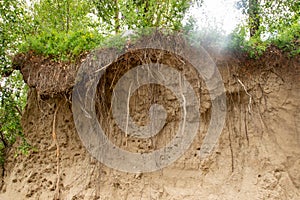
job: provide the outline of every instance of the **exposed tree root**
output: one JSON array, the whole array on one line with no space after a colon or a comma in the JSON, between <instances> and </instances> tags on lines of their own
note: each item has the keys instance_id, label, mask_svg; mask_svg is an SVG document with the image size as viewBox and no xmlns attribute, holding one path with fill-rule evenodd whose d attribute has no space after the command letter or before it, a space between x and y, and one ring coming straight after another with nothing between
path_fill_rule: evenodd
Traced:
<instances>
[{"instance_id":1,"label":"exposed tree root","mask_svg":"<svg viewBox=\"0 0 300 200\"><path fill-rule=\"evenodd\" d=\"M252 110L251 112L252 108L252 95L247 91L246 87L239 78L236 77L238 82L240 83L246 93L249 97L248 110L249 113L252 114Z\"/></svg>"},{"instance_id":2,"label":"exposed tree root","mask_svg":"<svg viewBox=\"0 0 300 200\"><path fill-rule=\"evenodd\" d=\"M249 138L248 133L247 120L247 114L245 111L244 119L244 123L245 133L247 141L248 147L249 145Z\"/></svg>"},{"instance_id":3,"label":"exposed tree root","mask_svg":"<svg viewBox=\"0 0 300 200\"><path fill-rule=\"evenodd\" d=\"M56 152L57 168L56 172L57 176L56 186L54 200L56 200L60 199L60 188L59 190L60 182L60 149L59 144L57 139L56 128L56 119L58 110L60 106L60 104L59 104L56 109L54 113L52 129L52 138L56 146Z\"/></svg>"},{"instance_id":4,"label":"exposed tree root","mask_svg":"<svg viewBox=\"0 0 300 200\"><path fill-rule=\"evenodd\" d=\"M228 130L229 136L228 134L229 144L231 155L231 169L233 173L234 169L234 159L233 150L231 138L231 129L232 131L231 127L232 129L231 124L232 123L228 122Z\"/></svg>"}]
</instances>

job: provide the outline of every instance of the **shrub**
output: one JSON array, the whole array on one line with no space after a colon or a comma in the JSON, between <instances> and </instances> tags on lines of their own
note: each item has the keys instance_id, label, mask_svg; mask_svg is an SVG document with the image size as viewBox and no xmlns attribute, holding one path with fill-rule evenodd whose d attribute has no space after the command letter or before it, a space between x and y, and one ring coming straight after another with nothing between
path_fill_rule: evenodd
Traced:
<instances>
[{"instance_id":1,"label":"shrub","mask_svg":"<svg viewBox=\"0 0 300 200\"><path fill-rule=\"evenodd\" d=\"M56 30L52 30L50 31L44 31L37 35L33 35L29 36L25 42L21 45L20 50L22 52L27 52L31 50L38 54L46 56L50 56L62 60L71 60L75 58L82 53L93 49L99 45L103 40L103 36L95 32L83 31L79 31L59 32Z\"/></svg>"}]
</instances>

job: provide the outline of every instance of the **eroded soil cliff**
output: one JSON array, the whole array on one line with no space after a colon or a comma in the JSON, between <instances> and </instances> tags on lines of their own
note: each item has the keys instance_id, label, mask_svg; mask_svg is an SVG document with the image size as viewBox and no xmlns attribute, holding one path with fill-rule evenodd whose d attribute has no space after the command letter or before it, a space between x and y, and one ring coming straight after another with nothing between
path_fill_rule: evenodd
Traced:
<instances>
[{"instance_id":1,"label":"eroded soil cliff","mask_svg":"<svg viewBox=\"0 0 300 200\"><path fill-rule=\"evenodd\" d=\"M54 83L47 88L39 87L38 81L29 77L47 79L47 67L55 73L64 71L63 66L39 57L28 59L22 68L25 79L30 87L27 105L22 118L23 129L28 141L36 150L30 152L28 156L14 156L15 149L10 150L6 163L1 192L0 199L87 199L118 199L123 200L157 199L162 200L181 199L192 200L207 199L211 200L224 199L295 199L300 199L300 74L299 57L291 58L276 49L270 48L260 60L250 60L227 54L211 53L212 57L222 76L226 90L227 102L227 113L225 126L219 139L218 144L211 155L204 160L200 160L198 155L202 141L210 119L210 100L205 98L205 90L199 89L199 93L202 97L201 106L201 127L198 135L191 146L181 158L171 165L161 170L155 172L139 174L133 174L116 171L105 166L92 157L83 145L75 129L71 106L70 89L74 80L66 80L67 86ZM158 136L156 142L159 147L172 136L172 127L176 127L176 99L166 92L167 98L156 100L166 102L165 105L171 113L165 133L167 136ZM126 149L137 152L146 152L153 147L146 141L132 138L126 138ZM147 102L138 106L132 116L144 123L146 112L141 111L147 107ZM142 90L131 100L148 99L149 93ZM116 143L125 139L118 134L112 134L110 139L115 139ZM63 88L57 93L51 93L50 88L59 87ZM152 88L154 96L162 93L159 89ZM49 95L44 91L50 91Z\"/></svg>"}]
</instances>

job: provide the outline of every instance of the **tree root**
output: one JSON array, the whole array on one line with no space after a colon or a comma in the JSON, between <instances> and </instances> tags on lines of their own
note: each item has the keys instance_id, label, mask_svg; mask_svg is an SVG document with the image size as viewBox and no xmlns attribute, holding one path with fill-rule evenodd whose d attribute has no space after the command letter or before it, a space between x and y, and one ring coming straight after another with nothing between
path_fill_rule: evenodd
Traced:
<instances>
[{"instance_id":1,"label":"tree root","mask_svg":"<svg viewBox=\"0 0 300 200\"><path fill-rule=\"evenodd\" d=\"M56 119L58 110L60 106L60 104L59 104L56 109L54 113L52 129L52 138L56 146L56 153L57 167L56 171L57 177L55 193L54 200L59 200L60 198L60 188L59 190L60 182L60 149L59 144L57 139L56 128Z\"/></svg>"},{"instance_id":2,"label":"tree root","mask_svg":"<svg viewBox=\"0 0 300 200\"><path fill-rule=\"evenodd\" d=\"M252 95L247 91L246 87L242 82L241 80L236 77L238 82L240 83L246 93L249 97L248 110L249 113L252 114L252 110L251 112L252 108Z\"/></svg>"}]
</instances>

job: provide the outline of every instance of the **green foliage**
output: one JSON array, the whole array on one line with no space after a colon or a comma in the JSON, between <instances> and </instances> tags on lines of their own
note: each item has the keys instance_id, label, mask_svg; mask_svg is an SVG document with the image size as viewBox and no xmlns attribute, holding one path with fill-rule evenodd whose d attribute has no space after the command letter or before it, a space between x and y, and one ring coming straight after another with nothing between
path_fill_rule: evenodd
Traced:
<instances>
[{"instance_id":1,"label":"green foliage","mask_svg":"<svg viewBox=\"0 0 300 200\"><path fill-rule=\"evenodd\" d=\"M259 36L251 37L247 37L247 28L245 27L239 27L235 29L235 31L231 34L230 34L228 39L229 41L228 45L229 49L234 50L232 51L244 52L248 54L250 58L257 58L263 54L266 49L270 44L270 42L268 41L262 41L260 37Z\"/></svg>"},{"instance_id":2,"label":"green foliage","mask_svg":"<svg viewBox=\"0 0 300 200\"><path fill-rule=\"evenodd\" d=\"M273 43L281 49L282 49L291 53L291 55L295 55L300 54L300 40L299 42L300 34L300 24L296 22L290 26L285 28L278 33L272 40Z\"/></svg>"},{"instance_id":3,"label":"green foliage","mask_svg":"<svg viewBox=\"0 0 300 200\"><path fill-rule=\"evenodd\" d=\"M213 20L206 19L206 22L200 27L197 26L193 18L191 18L193 17L189 18L183 30L188 40L190 40L196 42L201 45L208 48L221 47L222 47L225 39L225 32L220 25L221 24L218 24Z\"/></svg>"},{"instance_id":4,"label":"green foliage","mask_svg":"<svg viewBox=\"0 0 300 200\"><path fill-rule=\"evenodd\" d=\"M26 52L31 50L38 54L51 57L55 59L64 60L71 60L82 53L90 50L98 46L103 39L103 36L98 33L96 29L96 25L93 25L91 19L87 16L91 11L91 7L87 0L66 0L62 1L52 0L42 0L35 4L32 11L33 15L32 25L33 23L33 32L31 32L20 46L20 52Z\"/></svg>"},{"instance_id":5,"label":"green foliage","mask_svg":"<svg viewBox=\"0 0 300 200\"><path fill-rule=\"evenodd\" d=\"M18 47L21 42L26 36L28 32L31 28L30 23L30 18L28 14L28 10L26 8L26 2L21 0L16 1L6 0L0 0L0 42L1 40L0 49L0 164L3 164L5 159L5 149L11 147L19 136L23 142L25 139L21 127L20 122L22 111L26 101L26 88L20 73L14 70L11 64L11 60L14 54L18 52Z\"/></svg>"},{"instance_id":6,"label":"green foliage","mask_svg":"<svg viewBox=\"0 0 300 200\"><path fill-rule=\"evenodd\" d=\"M247 27L240 27L236 28L234 32L229 36L229 41L228 47L235 51L240 51L244 52L248 54L250 58L256 58L260 57L271 44L278 47L278 48L290 53L291 57L300 53L300 43L299 39L300 35L300 27L299 23L295 23L291 26L285 28L272 37L265 40L261 40L260 34L255 35L257 36L249 37L247 35Z\"/></svg>"},{"instance_id":7,"label":"green foliage","mask_svg":"<svg viewBox=\"0 0 300 200\"><path fill-rule=\"evenodd\" d=\"M20 52L25 52L31 50L39 54L52 57L56 59L66 60L73 59L81 53L93 49L101 44L101 46L117 46L124 45L125 39L118 36L114 36L108 40L104 38L110 38L112 29L118 32L129 29L142 29L148 27L166 27L174 29L179 29L185 13L189 7L191 2L186 0L178 2L174 0L170 1L160 0L160 2L149 0L144 1L140 0L125 0L103 1L94 1L94 5L97 11L93 21L86 16L94 12L93 7L84 0L67 0L63 1L49 0L42 0L35 4L33 11L33 27L34 32L28 36L25 41L20 47ZM98 30L106 30L107 35L100 34ZM95 17L99 20L95 23ZM52 12L47 12L50 8Z\"/></svg>"},{"instance_id":8,"label":"green foliage","mask_svg":"<svg viewBox=\"0 0 300 200\"><path fill-rule=\"evenodd\" d=\"M300 3L299 1L289 0L269 0L271 1L266 1L260 5L263 10L260 15L262 16L262 24L265 28L266 32L270 32L272 35L280 30L290 26L295 22L299 23Z\"/></svg>"},{"instance_id":9,"label":"green foliage","mask_svg":"<svg viewBox=\"0 0 300 200\"><path fill-rule=\"evenodd\" d=\"M24 2L22 1L0 0L0 42L1 40L0 49L0 74L2 75L6 74L10 74L12 70L10 65L13 54L17 51L17 47L22 39L25 37L25 33L27 28L24 24L24 22L27 22L26 11L24 8Z\"/></svg>"},{"instance_id":10,"label":"green foliage","mask_svg":"<svg viewBox=\"0 0 300 200\"><path fill-rule=\"evenodd\" d=\"M260 1L258 0L240 0L235 4L237 4L237 8L242 10L243 14L247 15L248 17L247 25L249 29L250 36L252 37L256 35L257 35L257 31L260 29L261 25L262 18L261 15L262 11L262 7L260 5Z\"/></svg>"},{"instance_id":11,"label":"green foliage","mask_svg":"<svg viewBox=\"0 0 300 200\"><path fill-rule=\"evenodd\" d=\"M101 48L115 48L119 50L123 50L126 46L128 41L130 41L130 44L134 44L136 41L145 36L149 36L154 33L154 32L159 30L161 32L159 33L168 34L170 30L164 30L156 28L151 28L150 27L146 28L137 29L134 31L132 30L126 31L122 33L113 35L113 36L107 38L100 43Z\"/></svg>"},{"instance_id":12,"label":"green foliage","mask_svg":"<svg viewBox=\"0 0 300 200\"><path fill-rule=\"evenodd\" d=\"M18 147L16 152L15 153L14 157L18 157L19 155L23 155L28 156L30 152L38 152L37 148L34 147L29 144L23 136L22 139L22 144L19 146Z\"/></svg>"},{"instance_id":13,"label":"green foliage","mask_svg":"<svg viewBox=\"0 0 300 200\"><path fill-rule=\"evenodd\" d=\"M126 44L127 37L123 37L122 34L117 34L113 36L106 39L102 42L100 46L104 48L115 48L121 50L125 47L124 44Z\"/></svg>"},{"instance_id":14,"label":"green foliage","mask_svg":"<svg viewBox=\"0 0 300 200\"><path fill-rule=\"evenodd\" d=\"M186 32L185 36L186 38L190 43L190 44L197 43L197 45L201 44L200 45L206 48L220 48L225 45L224 44L225 36L224 32L220 29L216 29L212 28L213 29L205 29L197 30Z\"/></svg>"},{"instance_id":15,"label":"green foliage","mask_svg":"<svg viewBox=\"0 0 300 200\"><path fill-rule=\"evenodd\" d=\"M65 60L71 60L75 58L82 53L93 49L99 45L103 39L101 35L96 32L90 32L81 30L77 31L59 32L54 29L50 31L41 32L41 33L37 35L32 35L28 37L26 42L20 46L20 52L27 52L32 49L35 53L43 55L52 57L56 59Z\"/></svg>"},{"instance_id":16,"label":"green foliage","mask_svg":"<svg viewBox=\"0 0 300 200\"><path fill-rule=\"evenodd\" d=\"M166 28L175 30L179 30L182 26L182 21L189 7L195 2L201 4L202 0L180 0L182 1L174 0L113 0L115 1L107 0L99 1L95 0L93 2L97 10L96 14L99 18L103 24L108 24L111 28L109 31L113 30L117 33L129 29L139 29L149 27L153 27Z\"/></svg>"},{"instance_id":17,"label":"green foliage","mask_svg":"<svg viewBox=\"0 0 300 200\"><path fill-rule=\"evenodd\" d=\"M2 77L1 81L0 94L0 143L0 162L5 160L3 157L5 148L11 147L14 142L15 142L17 137L19 137L24 141L26 141L23 134L20 122L23 109L26 103L27 93L27 89L22 79L22 75L18 71L14 71L9 77ZM23 142L20 147L24 146L24 142Z\"/></svg>"},{"instance_id":18,"label":"green foliage","mask_svg":"<svg viewBox=\"0 0 300 200\"><path fill-rule=\"evenodd\" d=\"M243 14L248 15L248 20L246 25L250 30L254 28L260 29L261 33L262 34L266 33L270 33L271 35L284 27L290 26L290 25L299 20L300 5L300 1L288 0L270 0L266 1L252 0L239 0L236 7L242 10ZM252 27L256 25L259 27Z\"/></svg>"},{"instance_id":19,"label":"green foliage","mask_svg":"<svg viewBox=\"0 0 300 200\"><path fill-rule=\"evenodd\" d=\"M43 32L49 30L55 30L58 32L67 32L71 30L87 30L93 28L90 23L90 19L88 18L88 14L91 10L91 6L88 0L65 0L61 1L55 0L41 0L35 3L32 10L33 14L33 19L34 33L38 33Z\"/></svg>"},{"instance_id":20,"label":"green foliage","mask_svg":"<svg viewBox=\"0 0 300 200\"><path fill-rule=\"evenodd\" d=\"M229 45L231 49L247 52L251 58L260 56L270 44L272 44L285 51L289 52L293 55L299 54L299 32L300 34L299 25L300 2L292 0L273 0L267 1L245 0L240 0L237 7L243 10L244 14L248 15L248 20L246 24L243 24L234 31L231 36L231 44ZM253 2L257 3L253 9L256 11L254 16L249 3ZM258 27L255 27L255 31L253 32L254 25L253 20L258 20Z\"/></svg>"}]
</instances>

